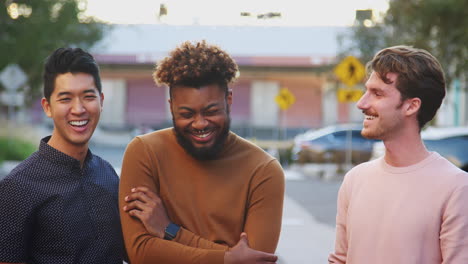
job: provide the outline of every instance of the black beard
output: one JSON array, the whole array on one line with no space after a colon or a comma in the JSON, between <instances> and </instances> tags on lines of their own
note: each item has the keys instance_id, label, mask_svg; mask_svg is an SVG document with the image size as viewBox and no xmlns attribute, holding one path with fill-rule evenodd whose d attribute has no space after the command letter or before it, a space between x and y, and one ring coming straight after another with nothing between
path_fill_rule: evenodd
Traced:
<instances>
[{"instance_id":1,"label":"black beard","mask_svg":"<svg viewBox=\"0 0 468 264\"><path fill-rule=\"evenodd\" d=\"M194 146L190 140L185 137L183 131L176 126L174 118L173 119L173 124L175 135L179 144L183 147L185 151L193 157L198 160L212 160L216 159L223 148L226 140L229 134L230 128L230 122L231 122L229 114L228 114L226 122L224 124L224 128L220 133L215 140L214 144L210 147L204 147L198 148Z\"/></svg>"}]
</instances>

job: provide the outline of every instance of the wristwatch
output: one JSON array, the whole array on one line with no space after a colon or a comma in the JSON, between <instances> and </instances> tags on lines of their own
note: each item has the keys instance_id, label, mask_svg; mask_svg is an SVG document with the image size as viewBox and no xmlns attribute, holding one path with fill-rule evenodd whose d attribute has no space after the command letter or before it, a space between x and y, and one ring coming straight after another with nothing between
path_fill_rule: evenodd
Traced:
<instances>
[{"instance_id":1,"label":"wristwatch","mask_svg":"<svg viewBox=\"0 0 468 264\"><path fill-rule=\"evenodd\" d=\"M180 228L178 225L171 222L170 222L168 226L165 228L165 232L164 239L167 240L173 240L176 236Z\"/></svg>"}]
</instances>

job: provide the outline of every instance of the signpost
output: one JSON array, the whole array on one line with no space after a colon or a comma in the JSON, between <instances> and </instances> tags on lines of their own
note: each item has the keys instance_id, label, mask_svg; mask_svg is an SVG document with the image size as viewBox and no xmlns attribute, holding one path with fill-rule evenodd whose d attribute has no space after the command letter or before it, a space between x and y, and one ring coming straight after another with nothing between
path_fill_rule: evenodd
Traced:
<instances>
[{"instance_id":1,"label":"signpost","mask_svg":"<svg viewBox=\"0 0 468 264\"><path fill-rule=\"evenodd\" d=\"M7 91L14 92L17 90L26 83L27 79L27 76L21 68L16 64L10 64L1 72L0 73L0 81L2 84L7 90Z\"/></svg>"},{"instance_id":2,"label":"signpost","mask_svg":"<svg viewBox=\"0 0 468 264\"><path fill-rule=\"evenodd\" d=\"M365 76L365 68L363 64L356 58L352 56L348 56L341 61L336 67L334 71L339 80L348 86L353 87L357 83L361 81Z\"/></svg>"},{"instance_id":3,"label":"signpost","mask_svg":"<svg viewBox=\"0 0 468 264\"><path fill-rule=\"evenodd\" d=\"M295 103L295 96L286 88L282 88L279 93L275 98L276 103L277 103L281 110L285 111L286 110L293 104Z\"/></svg>"},{"instance_id":4,"label":"signpost","mask_svg":"<svg viewBox=\"0 0 468 264\"><path fill-rule=\"evenodd\" d=\"M281 88L278 95L275 97L275 101L281 110L282 114L282 122L284 126L283 131L283 136L285 140L286 138L287 127L286 120L287 116L286 115L286 110L290 108L289 107L295 103L295 96L286 88Z\"/></svg>"},{"instance_id":5,"label":"signpost","mask_svg":"<svg viewBox=\"0 0 468 264\"><path fill-rule=\"evenodd\" d=\"M6 90L0 97L3 103L8 106L8 117L11 122L14 118L14 106L20 106L23 102L23 98L19 96L17 90L26 84L27 80L27 76L21 68L16 64L10 64L0 72L0 81Z\"/></svg>"},{"instance_id":6,"label":"signpost","mask_svg":"<svg viewBox=\"0 0 468 264\"><path fill-rule=\"evenodd\" d=\"M335 74L341 82L348 86L347 88L339 88L337 91L337 97L338 101L343 103L356 102L360 99L363 94L363 90L353 88L357 83L361 82L365 75L365 67L357 58L352 56L348 56L339 63L334 70ZM346 164L351 167L352 157L352 132L350 129L347 133L347 147L348 151L346 153Z\"/></svg>"}]
</instances>

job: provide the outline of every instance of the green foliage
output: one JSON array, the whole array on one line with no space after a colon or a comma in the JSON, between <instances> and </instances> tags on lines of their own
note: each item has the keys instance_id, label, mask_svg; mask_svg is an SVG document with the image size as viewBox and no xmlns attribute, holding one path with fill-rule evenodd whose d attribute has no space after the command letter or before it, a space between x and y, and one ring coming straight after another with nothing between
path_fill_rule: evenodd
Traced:
<instances>
[{"instance_id":1,"label":"green foliage","mask_svg":"<svg viewBox=\"0 0 468 264\"><path fill-rule=\"evenodd\" d=\"M4 160L16 160L21 161L25 159L30 155L37 150L37 146L27 141L20 139L14 138L0 137L0 164Z\"/></svg>"},{"instance_id":2,"label":"green foliage","mask_svg":"<svg viewBox=\"0 0 468 264\"><path fill-rule=\"evenodd\" d=\"M28 93L27 99L31 100L41 96L41 91L40 87L42 76L43 64L47 56L55 49L61 47L79 47L84 49L88 49L96 42L101 39L106 29L105 25L83 17L83 12L85 8L85 3L81 0L0 0L4 4L0 4L0 70L11 63L17 63L27 73L29 80L28 84L31 90ZM13 3L20 12L27 13L19 16L12 15L11 7Z\"/></svg>"},{"instance_id":3,"label":"green foliage","mask_svg":"<svg viewBox=\"0 0 468 264\"><path fill-rule=\"evenodd\" d=\"M343 52L358 54L363 61L368 61L376 52L384 47L403 44L425 49L438 58L445 71L448 83L468 72L468 1L464 0L392 0L382 22L378 23L374 22L374 26L368 27L361 25L355 25L350 33L352 44L344 48Z\"/></svg>"}]
</instances>

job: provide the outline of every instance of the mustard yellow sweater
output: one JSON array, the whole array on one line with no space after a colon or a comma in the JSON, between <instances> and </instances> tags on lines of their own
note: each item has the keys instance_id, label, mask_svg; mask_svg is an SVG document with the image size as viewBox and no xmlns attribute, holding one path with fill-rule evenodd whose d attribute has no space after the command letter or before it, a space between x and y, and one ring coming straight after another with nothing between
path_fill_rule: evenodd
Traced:
<instances>
[{"instance_id":1,"label":"mustard yellow sweater","mask_svg":"<svg viewBox=\"0 0 468 264\"><path fill-rule=\"evenodd\" d=\"M171 263L182 264L186 263L215 264L223 264L225 251L237 243L241 232L247 232L251 248L272 253L276 248L280 233L284 192L284 174L278 161L256 146L231 132L218 159L209 161L199 161L193 158L178 144L171 128L136 137L128 146L125 153L122 167L119 198L121 219L126 248L132 264L139 263L160 264ZM163 201L170 220L182 227L174 241L167 241L150 235L139 220L131 217L123 211L124 197L130 193L131 187L146 186L157 192Z\"/></svg>"}]
</instances>

